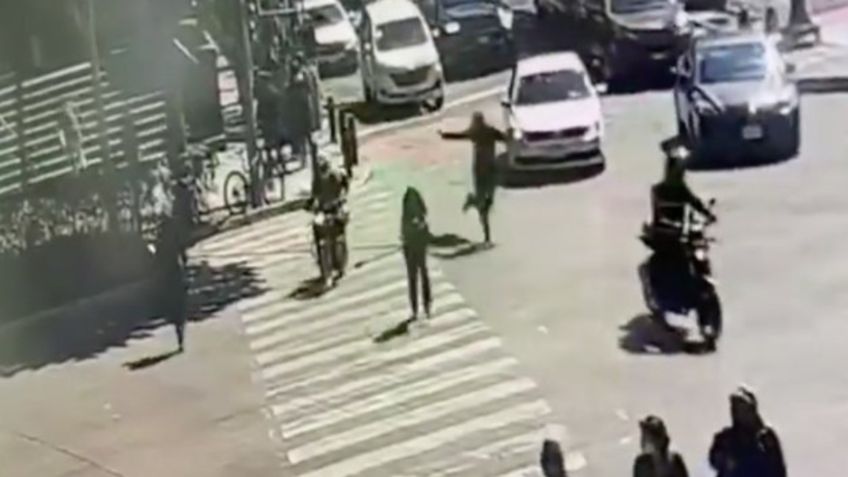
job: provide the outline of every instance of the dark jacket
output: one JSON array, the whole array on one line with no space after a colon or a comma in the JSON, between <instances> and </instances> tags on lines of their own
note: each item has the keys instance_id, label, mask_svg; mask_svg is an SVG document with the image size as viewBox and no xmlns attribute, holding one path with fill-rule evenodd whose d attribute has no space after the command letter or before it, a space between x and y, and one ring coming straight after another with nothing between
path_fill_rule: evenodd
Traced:
<instances>
[{"instance_id":1,"label":"dark jacket","mask_svg":"<svg viewBox=\"0 0 848 477\"><path fill-rule=\"evenodd\" d=\"M480 126L476 126L472 125L465 130L457 132L445 132L441 134L444 139L466 139L472 142L474 150L474 161L473 168L475 175L486 175L493 174L496 170L496 142L505 142L506 138L504 133L498 129L487 124Z\"/></svg>"},{"instance_id":2,"label":"dark jacket","mask_svg":"<svg viewBox=\"0 0 848 477\"><path fill-rule=\"evenodd\" d=\"M732 426L724 429L715 436L710 450L709 459L712 466L717 472L717 477L786 477L787 473L780 443L776 433L766 425L754 432Z\"/></svg>"},{"instance_id":3,"label":"dark jacket","mask_svg":"<svg viewBox=\"0 0 848 477\"><path fill-rule=\"evenodd\" d=\"M633 472L633 477L688 477L688 471L681 455L675 452L671 452L668 457L668 466L664 469L659 469L650 455L646 454L642 454L638 456L634 463Z\"/></svg>"},{"instance_id":4,"label":"dark jacket","mask_svg":"<svg viewBox=\"0 0 848 477\"><path fill-rule=\"evenodd\" d=\"M413 188L409 188L404 196L401 225L401 231L402 241L404 246L413 250L420 251L426 250L430 236L427 221L427 208L425 203L419 192Z\"/></svg>"},{"instance_id":5,"label":"dark jacket","mask_svg":"<svg viewBox=\"0 0 848 477\"><path fill-rule=\"evenodd\" d=\"M678 222L682 223L685 219L686 206L692 207L699 212L710 217L712 214L704 204L689 188L685 182L676 183L660 182L652 187L651 196L653 219L654 224L657 225L663 220Z\"/></svg>"}]
</instances>

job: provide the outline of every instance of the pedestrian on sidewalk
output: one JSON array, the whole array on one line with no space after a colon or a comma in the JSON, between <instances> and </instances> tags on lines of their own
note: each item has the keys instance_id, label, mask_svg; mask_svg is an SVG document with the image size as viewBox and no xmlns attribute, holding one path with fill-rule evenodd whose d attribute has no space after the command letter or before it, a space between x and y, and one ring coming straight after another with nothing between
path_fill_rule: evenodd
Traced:
<instances>
[{"instance_id":1,"label":"pedestrian on sidewalk","mask_svg":"<svg viewBox=\"0 0 848 477\"><path fill-rule=\"evenodd\" d=\"M311 164L314 172L317 153L314 135L321 127L320 94L319 83L303 54L299 52L292 59L290 75L287 87L287 129L292 145L292 153L301 160L304 165L307 157L311 159Z\"/></svg>"},{"instance_id":2,"label":"pedestrian on sidewalk","mask_svg":"<svg viewBox=\"0 0 848 477\"><path fill-rule=\"evenodd\" d=\"M418 315L418 280L420 279L424 309L428 319L431 315L431 306L432 300L429 273L427 266L427 250L430 238L429 228L427 222L427 207L419 191L412 187L408 187L403 198L401 228L402 247L407 270L409 299L412 313L411 319L416 319Z\"/></svg>"},{"instance_id":3,"label":"pedestrian on sidewalk","mask_svg":"<svg viewBox=\"0 0 848 477\"><path fill-rule=\"evenodd\" d=\"M744 387L740 388L730 396L731 426L727 427L715 435L709 454L710 465L717 471L717 477L787 477L787 472L781 446L775 431L765 424L759 412L757 399L754 393Z\"/></svg>"},{"instance_id":4,"label":"pedestrian on sidewalk","mask_svg":"<svg viewBox=\"0 0 848 477\"><path fill-rule=\"evenodd\" d=\"M155 249L155 284L157 291L155 298L158 302L161 315L175 328L179 353L184 351L185 328L187 319L188 284L186 279L184 263L180 257L182 253L177 232L177 226L173 217L167 216L161 221Z\"/></svg>"},{"instance_id":5,"label":"pedestrian on sidewalk","mask_svg":"<svg viewBox=\"0 0 848 477\"><path fill-rule=\"evenodd\" d=\"M456 132L439 131L440 136L444 139L453 140L470 140L473 145L473 160L472 169L474 184L474 192L467 195L463 211L473 206L477 209L484 234L484 243L491 244L491 234L489 216L494 200L494 196L497 183L496 142L506 142L506 136L503 132L487 123L483 114L480 111L473 113L470 125L464 130Z\"/></svg>"},{"instance_id":6,"label":"pedestrian on sidewalk","mask_svg":"<svg viewBox=\"0 0 848 477\"><path fill-rule=\"evenodd\" d=\"M639 422L641 434L641 452L637 457L634 463L633 472L633 477L688 477L688 471L682 456L678 453L670 450L670 439L665 424L659 417L649 416Z\"/></svg>"},{"instance_id":7,"label":"pedestrian on sidewalk","mask_svg":"<svg viewBox=\"0 0 848 477\"><path fill-rule=\"evenodd\" d=\"M560 444L556 441L551 439L546 439L543 443L540 459L541 466L544 477L567 477L565 466L564 458Z\"/></svg>"}]
</instances>

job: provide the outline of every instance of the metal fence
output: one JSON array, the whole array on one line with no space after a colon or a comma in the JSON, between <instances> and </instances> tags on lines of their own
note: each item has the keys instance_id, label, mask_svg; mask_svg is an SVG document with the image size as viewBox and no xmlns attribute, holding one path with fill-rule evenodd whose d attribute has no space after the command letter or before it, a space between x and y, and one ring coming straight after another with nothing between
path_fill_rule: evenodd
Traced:
<instances>
[{"instance_id":1,"label":"metal fence","mask_svg":"<svg viewBox=\"0 0 848 477\"><path fill-rule=\"evenodd\" d=\"M100 146L91 67L89 63L83 63L18 82L12 74L0 78L0 199L22 192L28 184L35 185L60 178L73 171L72 159L61 143L61 118L64 105L70 101L77 113L82 137L82 147L86 161L85 168L102 164L103 155ZM102 87L109 142L109 158L118 169L127 165L124 141L127 136L124 131L125 125L133 124L137 139L139 160L143 162L160 160L165 157L167 144L166 99L160 90L143 93L128 93L115 88L104 73Z\"/></svg>"}]
</instances>

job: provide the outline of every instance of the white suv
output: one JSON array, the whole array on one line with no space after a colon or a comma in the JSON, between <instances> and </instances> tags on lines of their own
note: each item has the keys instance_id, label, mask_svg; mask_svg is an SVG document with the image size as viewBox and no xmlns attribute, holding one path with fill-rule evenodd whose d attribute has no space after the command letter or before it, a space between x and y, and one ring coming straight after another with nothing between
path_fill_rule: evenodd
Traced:
<instances>
[{"instance_id":1,"label":"white suv","mask_svg":"<svg viewBox=\"0 0 848 477\"><path fill-rule=\"evenodd\" d=\"M417 6L408 0L378 0L367 5L360 26L362 49L362 68L363 88L366 101L382 104L400 104L421 103L433 111L442 107L444 98L444 77L440 58L426 22Z\"/></svg>"}]
</instances>

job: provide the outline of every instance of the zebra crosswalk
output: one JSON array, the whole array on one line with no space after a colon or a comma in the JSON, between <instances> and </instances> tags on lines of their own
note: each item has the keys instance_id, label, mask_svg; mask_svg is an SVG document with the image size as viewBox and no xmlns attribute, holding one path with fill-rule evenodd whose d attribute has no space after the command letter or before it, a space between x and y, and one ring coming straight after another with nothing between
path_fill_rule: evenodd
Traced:
<instances>
[{"instance_id":1,"label":"zebra crosswalk","mask_svg":"<svg viewBox=\"0 0 848 477\"><path fill-rule=\"evenodd\" d=\"M336 288L316 297L302 298L290 293L300 279L316 274L314 261L309 251L308 216L295 214L271 219L209 241L198 248L197 255L209 260L236 260L256 269L265 281L266 292L236 303L254 360L256 374L263 385L270 413L285 454L286 475L300 476L538 476L538 456L551 410L534 381L520 374L517 360L504 351L502 341L467 303L434 262L429 265L434 299L431 318L410 323L404 261L396 246L399 224L399 198L375 182L351 192L349 242L352 267Z\"/></svg>"}]
</instances>

